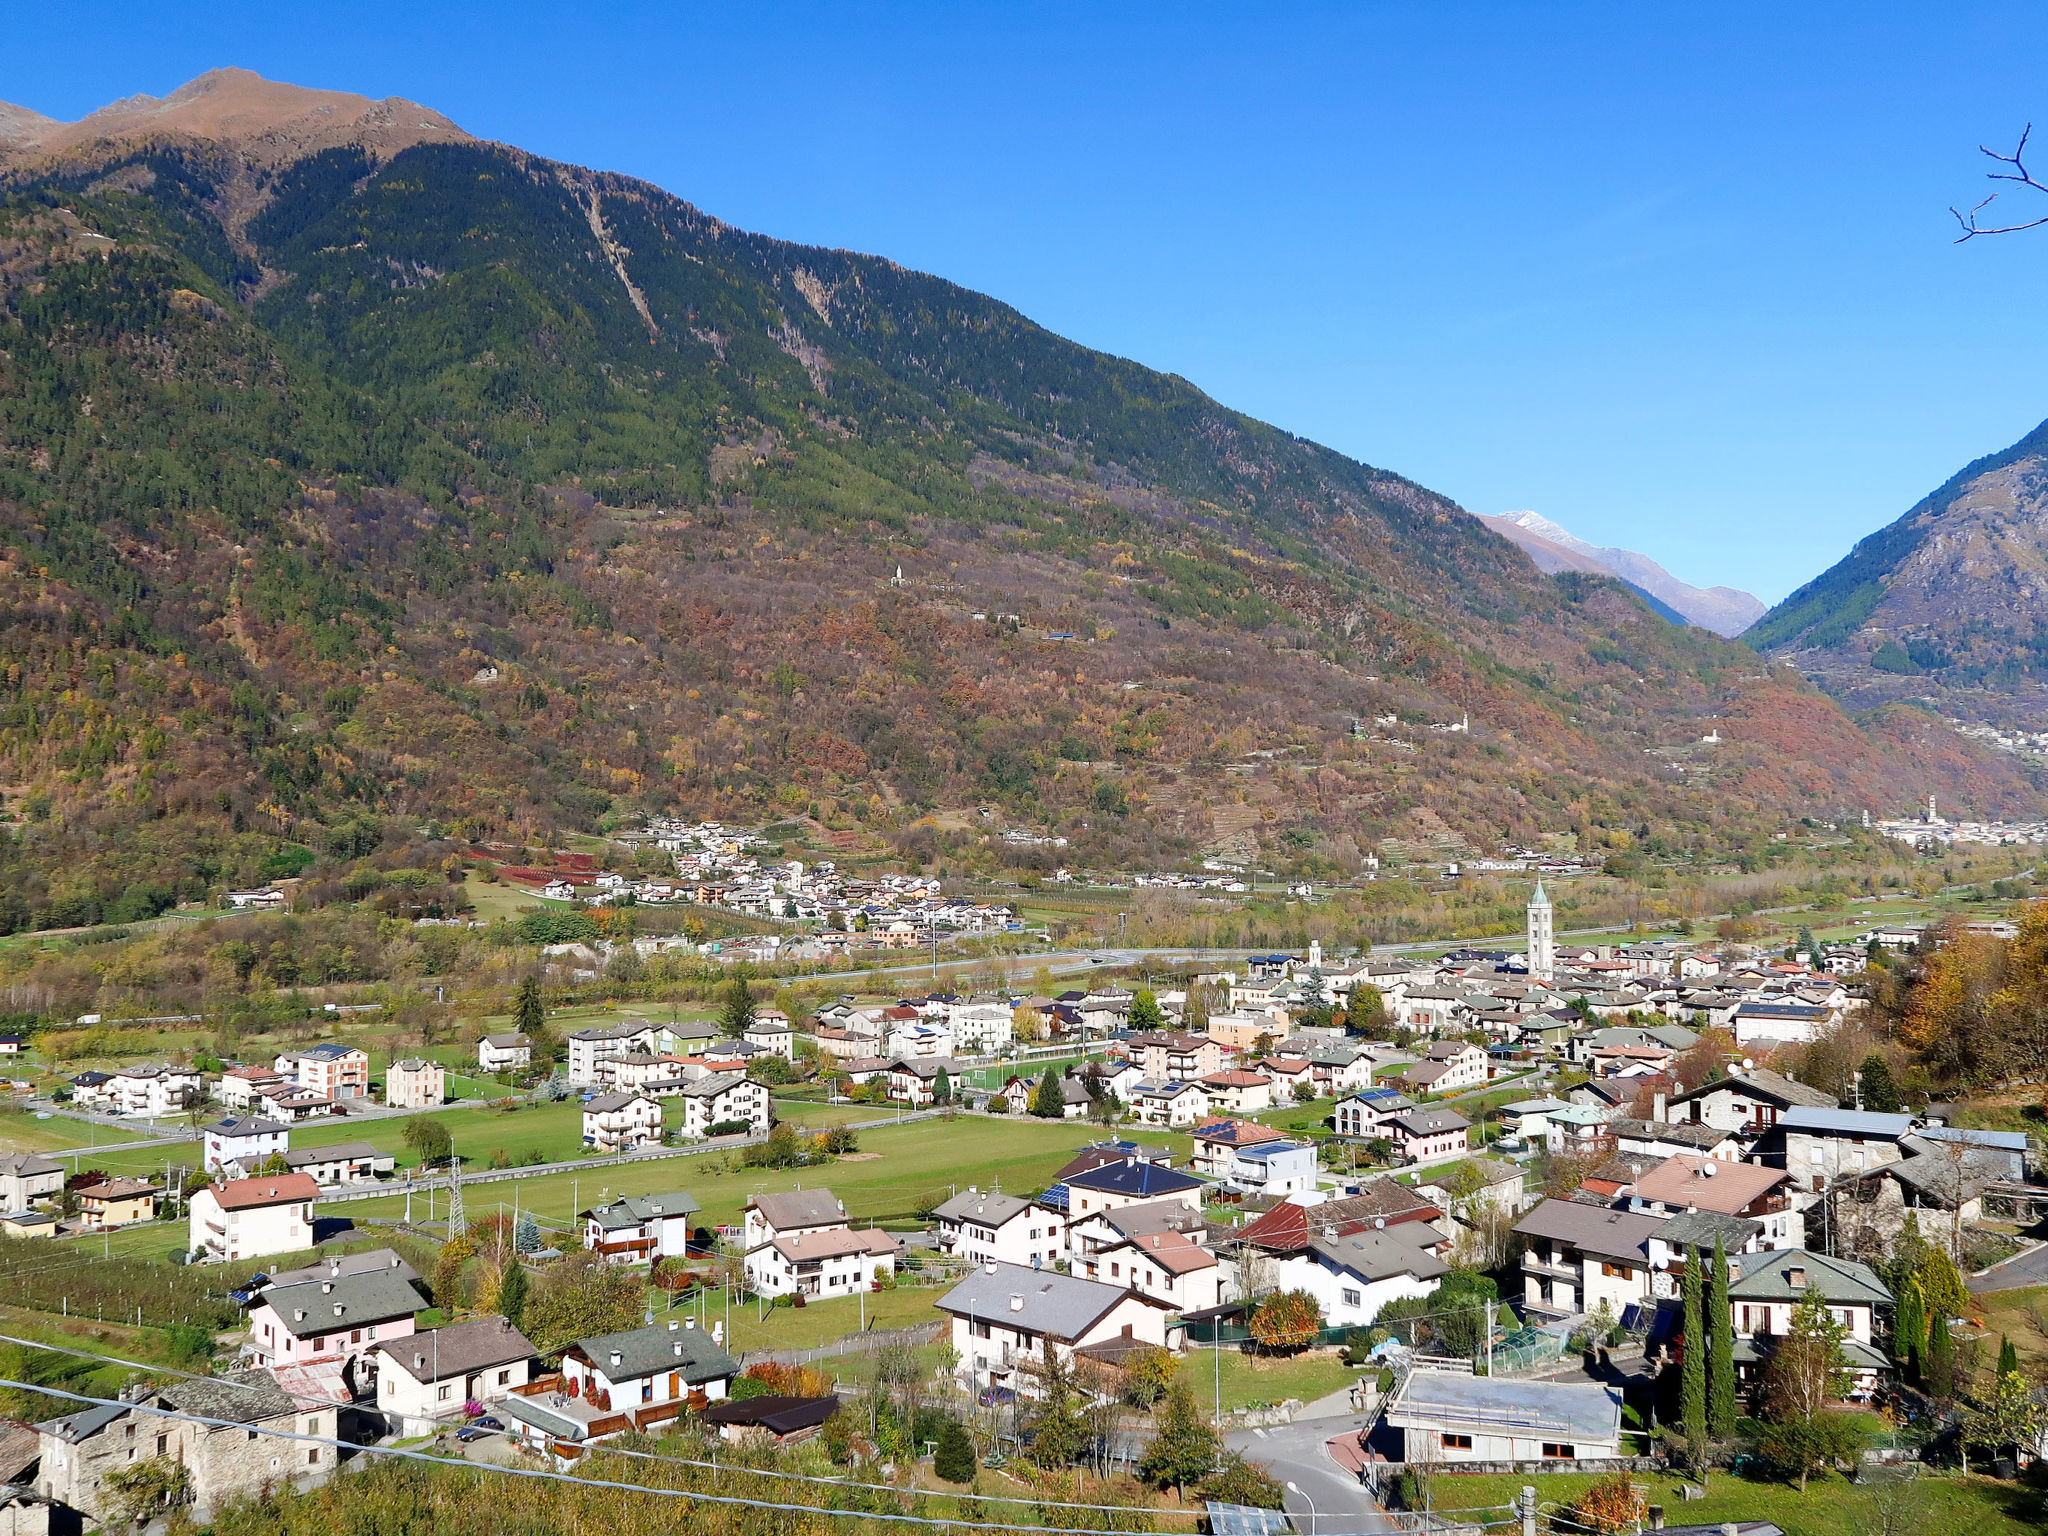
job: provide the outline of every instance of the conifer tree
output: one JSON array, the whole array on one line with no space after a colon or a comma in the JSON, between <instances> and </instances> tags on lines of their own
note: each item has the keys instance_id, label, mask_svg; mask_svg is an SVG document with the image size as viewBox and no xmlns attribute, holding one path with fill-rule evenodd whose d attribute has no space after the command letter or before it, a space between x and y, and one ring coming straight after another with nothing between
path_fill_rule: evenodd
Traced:
<instances>
[{"instance_id":1,"label":"conifer tree","mask_svg":"<svg viewBox=\"0 0 2048 1536\"><path fill-rule=\"evenodd\" d=\"M2017 1372L2020 1367L2016 1348L2007 1336L2002 1335L1997 1367L1997 1378L2002 1381L2007 1375Z\"/></svg>"},{"instance_id":2,"label":"conifer tree","mask_svg":"<svg viewBox=\"0 0 2048 1536\"><path fill-rule=\"evenodd\" d=\"M1946 1309L1933 1307L1929 1321L1928 1342L1923 1367L1923 1376L1926 1390L1936 1397L1945 1399L1953 1397L1956 1383L1954 1348Z\"/></svg>"},{"instance_id":3,"label":"conifer tree","mask_svg":"<svg viewBox=\"0 0 2048 1536\"><path fill-rule=\"evenodd\" d=\"M1926 1309L1917 1277L1908 1276L1897 1294L1894 1316L1893 1356L1907 1382L1918 1384L1928 1332Z\"/></svg>"},{"instance_id":4,"label":"conifer tree","mask_svg":"<svg viewBox=\"0 0 2048 1536\"><path fill-rule=\"evenodd\" d=\"M1885 1059L1874 1052L1860 1066L1862 1107L1867 1111L1877 1113L1899 1113L1902 1108L1902 1100L1898 1086Z\"/></svg>"},{"instance_id":5,"label":"conifer tree","mask_svg":"<svg viewBox=\"0 0 2048 1536\"><path fill-rule=\"evenodd\" d=\"M947 1072L942 1068L935 1075L933 1086L933 1103L939 1105L949 1104L952 1099L952 1085Z\"/></svg>"},{"instance_id":6,"label":"conifer tree","mask_svg":"<svg viewBox=\"0 0 2048 1536\"><path fill-rule=\"evenodd\" d=\"M971 1439L959 1420L948 1417L942 1427L934 1451L934 1472L942 1479L957 1484L965 1484L974 1480L978 1467L978 1459Z\"/></svg>"},{"instance_id":7,"label":"conifer tree","mask_svg":"<svg viewBox=\"0 0 2048 1536\"><path fill-rule=\"evenodd\" d=\"M530 1037L545 1027L545 1009L540 980L537 976L529 976L521 980L517 989L513 1021L517 1031Z\"/></svg>"},{"instance_id":8,"label":"conifer tree","mask_svg":"<svg viewBox=\"0 0 2048 1536\"><path fill-rule=\"evenodd\" d=\"M1029 1108L1032 1115L1039 1118L1058 1119L1064 1117L1064 1105L1058 1072L1054 1067L1048 1065L1031 1097Z\"/></svg>"},{"instance_id":9,"label":"conifer tree","mask_svg":"<svg viewBox=\"0 0 2048 1536\"><path fill-rule=\"evenodd\" d=\"M1708 1348L1703 1312L1703 1280L1698 1249L1689 1245L1685 1251L1682 1287L1684 1356L1682 1366L1680 1424L1683 1435L1696 1454L1704 1447L1707 1436L1707 1370Z\"/></svg>"},{"instance_id":10,"label":"conifer tree","mask_svg":"<svg viewBox=\"0 0 2048 1536\"><path fill-rule=\"evenodd\" d=\"M529 1289L526 1268L514 1257L508 1261L499 1282L497 1298L497 1309L516 1329L521 1323Z\"/></svg>"},{"instance_id":11,"label":"conifer tree","mask_svg":"<svg viewBox=\"0 0 2048 1536\"><path fill-rule=\"evenodd\" d=\"M1214 1429L1202 1418L1191 1388L1186 1382L1177 1380L1171 1387L1159 1412L1156 1432L1139 1467L1140 1475L1156 1486L1181 1491L1212 1473L1223 1449Z\"/></svg>"},{"instance_id":12,"label":"conifer tree","mask_svg":"<svg viewBox=\"0 0 2048 1536\"><path fill-rule=\"evenodd\" d=\"M1708 1426L1710 1434L1717 1440L1726 1440L1734 1434L1737 1419L1736 1376L1733 1355L1733 1330L1729 1291L1729 1272L1724 1242L1717 1236L1714 1246L1710 1290L1705 1304L1709 1313L1708 1402Z\"/></svg>"}]
</instances>

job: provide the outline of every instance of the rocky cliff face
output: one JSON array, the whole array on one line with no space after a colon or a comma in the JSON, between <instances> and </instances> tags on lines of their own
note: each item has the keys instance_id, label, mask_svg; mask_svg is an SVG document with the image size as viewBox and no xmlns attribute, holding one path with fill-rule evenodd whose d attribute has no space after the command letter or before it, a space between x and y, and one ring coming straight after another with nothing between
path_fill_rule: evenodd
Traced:
<instances>
[{"instance_id":1,"label":"rocky cliff face","mask_svg":"<svg viewBox=\"0 0 2048 1536\"><path fill-rule=\"evenodd\" d=\"M1796 592L1753 629L1751 642L1793 662L1839 698L1857 707L1900 700L1917 700L1962 720L2035 730L2048 726L2048 423L2011 448L1973 463L1896 522L1861 542L1845 560Z\"/></svg>"}]
</instances>

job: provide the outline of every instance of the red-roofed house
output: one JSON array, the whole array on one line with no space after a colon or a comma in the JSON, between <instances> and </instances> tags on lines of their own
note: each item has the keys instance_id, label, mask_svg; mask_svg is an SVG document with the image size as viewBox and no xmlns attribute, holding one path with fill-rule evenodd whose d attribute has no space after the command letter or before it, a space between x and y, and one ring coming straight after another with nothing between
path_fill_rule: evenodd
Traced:
<instances>
[{"instance_id":1,"label":"red-roofed house","mask_svg":"<svg viewBox=\"0 0 2048 1536\"><path fill-rule=\"evenodd\" d=\"M1280 1131L1254 1122L1221 1117L1198 1124L1190 1133L1193 1143L1190 1170L1196 1174L1218 1178L1227 1177L1235 1167L1234 1153L1239 1149L1288 1139Z\"/></svg>"},{"instance_id":2,"label":"red-roofed house","mask_svg":"<svg viewBox=\"0 0 2048 1536\"><path fill-rule=\"evenodd\" d=\"M236 1261L304 1251L313 1247L313 1205L319 1186L309 1173L224 1181L201 1189L189 1203L189 1247L203 1261Z\"/></svg>"}]
</instances>

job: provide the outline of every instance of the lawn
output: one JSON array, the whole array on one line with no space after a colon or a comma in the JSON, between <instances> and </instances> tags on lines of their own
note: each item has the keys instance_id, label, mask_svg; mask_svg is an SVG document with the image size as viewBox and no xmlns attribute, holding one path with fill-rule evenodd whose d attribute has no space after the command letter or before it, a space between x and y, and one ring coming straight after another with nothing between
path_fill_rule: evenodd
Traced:
<instances>
[{"instance_id":1,"label":"lawn","mask_svg":"<svg viewBox=\"0 0 2048 1536\"><path fill-rule=\"evenodd\" d=\"M2023 1362L2048 1360L2048 1286L1973 1294L1969 1312L1974 1317L1981 1317L1989 1339L2009 1338ZM1984 1357L1987 1364L1996 1359L1994 1343Z\"/></svg>"},{"instance_id":2,"label":"lawn","mask_svg":"<svg viewBox=\"0 0 2048 1536\"><path fill-rule=\"evenodd\" d=\"M773 1108L776 1118L798 1125L815 1127L836 1125L881 1118L888 1112L887 1107L861 1104L827 1104L813 1100L783 1098L773 1097Z\"/></svg>"},{"instance_id":3,"label":"lawn","mask_svg":"<svg viewBox=\"0 0 2048 1536\"><path fill-rule=\"evenodd\" d=\"M38 1153L89 1146L94 1143L134 1139L117 1130L61 1116L39 1121L30 1113L10 1110L0 1114L0 1150Z\"/></svg>"},{"instance_id":4,"label":"lawn","mask_svg":"<svg viewBox=\"0 0 2048 1536\"><path fill-rule=\"evenodd\" d=\"M1651 1503L1664 1505L1669 1522L1707 1525L1746 1520L1774 1520L1791 1536L1863 1536L1883 1528L1876 1500L1894 1495L1880 1484L1861 1488L1836 1477L1815 1481L1802 1496L1795 1486L1719 1474L1710 1480L1705 1500L1682 1501L1677 1478L1654 1475L1641 1480ZM1895 1496L1906 1501L1906 1519L1895 1530L1967 1532L1969 1536L2010 1536L2040 1532L2043 1510L2041 1491L1979 1477L1928 1476ZM1434 1479L1433 1506L1447 1511L1509 1504L1525 1484L1535 1485L1543 1510L1568 1502L1595 1479L1591 1474L1519 1475L1445 1474Z\"/></svg>"},{"instance_id":5,"label":"lawn","mask_svg":"<svg viewBox=\"0 0 2048 1536\"><path fill-rule=\"evenodd\" d=\"M519 1203L545 1218L567 1220L577 1203L684 1188L701 1202L706 1223L737 1224L745 1201L753 1193L829 1185L857 1220L910 1223L922 1197L946 1198L955 1188L1000 1184L1015 1193L1042 1188L1073 1153L1100 1132L1081 1124L963 1117L876 1128L861 1133L861 1154L829 1165L785 1170L745 1169L732 1154L715 1154L519 1179ZM349 1204L344 1214L387 1218L403 1210L402 1198ZM522 1136L500 1130L482 1145L504 1145L515 1153L527 1143ZM484 1187L510 1201L511 1189L498 1185ZM487 1123L499 1117L484 1113L473 1118Z\"/></svg>"},{"instance_id":6,"label":"lawn","mask_svg":"<svg viewBox=\"0 0 2048 1536\"><path fill-rule=\"evenodd\" d=\"M1277 1404L1291 1398L1309 1403L1354 1384L1363 1373L1345 1364L1338 1351L1310 1351L1296 1356L1279 1358L1257 1356L1227 1347L1219 1352L1204 1348L1191 1349L1182 1359L1179 1376L1191 1386L1199 1403L1209 1412L1215 1411L1218 1369L1220 1365L1222 1408L1226 1412L1254 1405Z\"/></svg>"},{"instance_id":7,"label":"lawn","mask_svg":"<svg viewBox=\"0 0 2048 1536\"><path fill-rule=\"evenodd\" d=\"M707 1329L713 1321L728 1321L727 1347L736 1353L764 1349L814 1349L861 1330L864 1311L868 1329L890 1330L943 1319L933 1304L947 1288L905 1285L889 1290L816 1302L802 1308L764 1307L755 1299L735 1295L728 1310L723 1292L711 1292L701 1300L689 1298L671 1312L661 1292L652 1293L657 1319L697 1317Z\"/></svg>"}]
</instances>

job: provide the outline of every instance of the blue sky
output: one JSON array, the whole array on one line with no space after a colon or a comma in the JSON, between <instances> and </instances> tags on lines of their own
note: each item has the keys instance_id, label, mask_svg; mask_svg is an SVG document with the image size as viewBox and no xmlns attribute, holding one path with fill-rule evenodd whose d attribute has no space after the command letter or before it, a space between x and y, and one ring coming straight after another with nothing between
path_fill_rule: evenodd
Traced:
<instances>
[{"instance_id":1,"label":"blue sky","mask_svg":"<svg viewBox=\"0 0 2048 1536\"><path fill-rule=\"evenodd\" d=\"M1686 579L1783 596L1975 456L2007 445L2048 415L2047 232L1955 247L1947 205L1981 195L1980 141L2005 145L2038 116L2048 171L2048 9L2034 6L1244 5L496 5L32 6L9 0L0 98L68 119L131 92L165 93L206 68L237 63L280 80L423 100L477 133L569 160L643 175L735 223L792 239L871 250L997 295L1067 336L1187 376L1223 401L1428 484L1481 513L1531 507L1589 539L1642 549Z\"/></svg>"}]
</instances>

